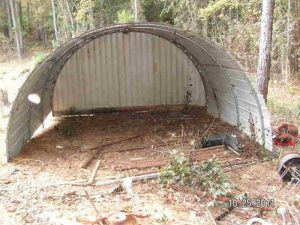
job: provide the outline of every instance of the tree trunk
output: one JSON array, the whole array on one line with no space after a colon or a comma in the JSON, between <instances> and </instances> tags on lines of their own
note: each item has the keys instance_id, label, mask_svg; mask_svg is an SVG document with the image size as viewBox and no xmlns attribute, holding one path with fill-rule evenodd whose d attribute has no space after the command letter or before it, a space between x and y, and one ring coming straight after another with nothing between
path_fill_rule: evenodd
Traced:
<instances>
[{"instance_id":1,"label":"tree trunk","mask_svg":"<svg viewBox=\"0 0 300 225\"><path fill-rule=\"evenodd\" d=\"M30 9L30 4L28 1L27 6L27 11L28 25L28 34L31 34L31 24Z\"/></svg>"},{"instance_id":2,"label":"tree trunk","mask_svg":"<svg viewBox=\"0 0 300 225\"><path fill-rule=\"evenodd\" d=\"M16 0L9 0L10 6L11 14L13 25L13 30L15 38L17 52L17 56L18 58L22 58L23 52L23 47L22 32L20 23L20 19L18 14L17 5L15 1Z\"/></svg>"},{"instance_id":3,"label":"tree trunk","mask_svg":"<svg viewBox=\"0 0 300 225\"><path fill-rule=\"evenodd\" d=\"M288 3L289 3L288 12L288 57L289 77L292 79L300 79L300 68L299 64L300 52L300 14L299 9L300 11L300 5L299 0L289 0Z\"/></svg>"},{"instance_id":4,"label":"tree trunk","mask_svg":"<svg viewBox=\"0 0 300 225\"><path fill-rule=\"evenodd\" d=\"M275 1L273 0L263 0L262 12L261 21L260 42L259 51L259 57L257 71L257 78L258 78L257 82L260 93L263 95L265 102L267 102L268 88L269 81L270 77L271 57L272 30L273 24L273 17Z\"/></svg>"},{"instance_id":5,"label":"tree trunk","mask_svg":"<svg viewBox=\"0 0 300 225\"><path fill-rule=\"evenodd\" d=\"M73 15L70 8L68 0L66 0L66 5L69 17L69 18L71 25L71 36L72 38L75 37L75 30L74 23L75 25Z\"/></svg>"},{"instance_id":6,"label":"tree trunk","mask_svg":"<svg viewBox=\"0 0 300 225\"><path fill-rule=\"evenodd\" d=\"M16 0L18 1L16 2L18 7L17 6L18 12L20 23L21 30L24 30L23 22L23 18L22 5L20 0Z\"/></svg>"},{"instance_id":7,"label":"tree trunk","mask_svg":"<svg viewBox=\"0 0 300 225\"><path fill-rule=\"evenodd\" d=\"M55 3L54 0L51 0L52 8L52 10L53 24L55 35L56 43L59 43L59 35L57 26L56 13Z\"/></svg>"},{"instance_id":8,"label":"tree trunk","mask_svg":"<svg viewBox=\"0 0 300 225\"><path fill-rule=\"evenodd\" d=\"M103 27L105 23L105 13L104 4L104 0L100 0L100 10L99 14L100 13L99 17L100 25L99 23L100 27Z\"/></svg>"},{"instance_id":9,"label":"tree trunk","mask_svg":"<svg viewBox=\"0 0 300 225\"><path fill-rule=\"evenodd\" d=\"M206 19L202 19L200 26L201 26L201 32L202 36L207 37L208 35L208 20ZM200 7L204 9L208 6L208 0L202 0L204 1L200 1Z\"/></svg>"},{"instance_id":10,"label":"tree trunk","mask_svg":"<svg viewBox=\"0 0 300 225\"><path fill-rule=\"evenodd\" d=\"M7 23L8 21L7 28L7 37L11 38L12 34L11 36L11 30L12 26L11 21L11 15L10 11L9 0L6 0L5 3L6 10L7 16Z\"/></svg>"},{"instance_id":11,"label":"tree trunk","mask_svg":"<svg viewBox=\"0 0 300 225\"><path fill-rule=\"evenodd\" d=\"M143 20L144 19L143 16L141 6L140 0L133 0L132 4L133 6L134 14L135 22L138 22Z\"/></svg>"}]
</instances>

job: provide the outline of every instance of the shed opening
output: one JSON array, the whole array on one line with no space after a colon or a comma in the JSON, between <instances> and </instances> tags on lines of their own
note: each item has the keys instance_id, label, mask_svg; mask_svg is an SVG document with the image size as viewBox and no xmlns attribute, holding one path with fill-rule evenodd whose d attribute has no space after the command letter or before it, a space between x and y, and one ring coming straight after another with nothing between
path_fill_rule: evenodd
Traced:
<instances>
[{"instance_id":1,"label":"shed opening","mask_svg":"<svg viewBox=\"0 0 300 225\"><path fill-rule=\"evenodd\" d=\"M204 107L209 114L231 125L236 127L249 137L255 131L257 141L267 149L272 150L272 140L269 114L262 97L248 79L244 70L238 62L227 52L212 42L166 25L154 23L124 24L93 30L73 39L59 48L41 64L36 67L27 79L18 94L11 111L7 132L6 150L5 157L9 159L17 155L25 144L52 110L53 116L92 114L105 111L110 112L118 110L149 108L165 106L193 106Z\"/></svg>"}]
</instances>

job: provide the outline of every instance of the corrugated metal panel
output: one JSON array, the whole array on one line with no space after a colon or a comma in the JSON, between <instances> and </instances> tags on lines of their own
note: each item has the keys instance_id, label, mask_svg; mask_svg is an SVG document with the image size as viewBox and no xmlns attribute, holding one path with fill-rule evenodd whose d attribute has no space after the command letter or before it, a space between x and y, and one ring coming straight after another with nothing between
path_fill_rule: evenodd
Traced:
<instances>
[{"instance_id":1,"label":"corrugated metal panel","mask_svg":"<svg viewBox=\"0 0 300 225\"><path fill-rule=\"evenodd\" d=\"M56 81L69 84L63 89L59 90L60 99L56 99L57 106L66 108L71 106L64 105L67 100L83 108L87 106L98 107L98 104L111 107L116 105L127 106L147 103L152 104L158 104L181 103L187 89L187 84L192 83L193 101L198 102L199 93L203 93L203 89L193 89L202 82L192 75L190 80L185 73L198 74L192 63L173 43L183 49L191 58L201 72L205 88L208 112L221 118L226 122L236 125L238 119L242 126L248 127L244 131L249 134L249 114L253 111L256 129L258 129L261 136L260 142L265 144L266 149L272 149L272 136L270 122L270 116L262 97L248 79L241 65L228 53L208 40L200 38L163 24L145 23L147 24L128 24L111 26L90 31L74 39L60 47L43 63L33 70L20 90L12 107L8 125L6 141L6 157L10 158L19 153L24 143L29 140L32 134L52 109L51 105L53 90ZM35 107L26 100L28 95L36 92L41 93L42 101L41 106ZM131 32L142 32L139 37L130 38ZM167 42L155 41L154 35L159 36ZM80 95L76 92L90 93L88 98L84 95ZM63 65L64 76L58 76ZM145 83L150 84L151 89L143 88ZM117 76L109 77L112 70ZM163 46L173 46L167 50ZM142 76L143 68L147 70ZM112 61L107 63L108 56ZM129 31L127 36L122 33ZM83 54L76 54L77 50ZM77 63L70 63L74 59ZM163 61L168 65L162 65ZM153 51L144 52L149 49ZM85 85L90 82L90 86ZM114 92L109 91L114 88Z\"/></svg>"},{"instance_id":2,"label":"corrugated metal panel","mask_svg":"<svg viewBox=\"0 0 300 225\"><path fill-rule=\"evenodd\" d=\"M62 70L57 80L54 93L53 104L53 109L54 113L68 112L71 108L80 111L89 111L94 109L105 108L139 106L184 104L185 98L189 91L191 94L191 103L205 106L206 104L204 87L200 76L194 64L182 50L170 42L162 38L149 34L137 32L132 32L128 33L115 33L98 38L85 45L80 49L71 57Z\"/></svg>"},{"instance_id":3,"label":"corrugated metal panel","mask_svg":"<svg viewBox=\"0 0 300 225\"><path fill-rule=\"evenodd\" d=\"M270 120L270 115L267 109L264 101L262 97L256 89L255 84L252 84L246 75L242 66L227 52L221 48L211 42L207 40L197 37L193 38L201 47L211 55L222 68L224 77L228 80L229 88L231 85L232 89L231 91L235 96L235 100L238 111L238 116L240 125L240 129L245 133L251 136L249 120L253 120L255 124L256 133L258 142L265 145L266 149L272 150L272 134ZM249 104L245 107L245 103ZM224 121L227 121L226 117Z\"/></svg>"}]
</instances>

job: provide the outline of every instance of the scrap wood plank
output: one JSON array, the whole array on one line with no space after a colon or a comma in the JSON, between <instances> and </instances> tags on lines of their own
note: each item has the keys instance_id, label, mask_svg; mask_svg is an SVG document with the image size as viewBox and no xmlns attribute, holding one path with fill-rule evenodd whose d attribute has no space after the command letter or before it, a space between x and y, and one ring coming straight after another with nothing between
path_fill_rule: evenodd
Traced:
<instances>
[{"instance_id":1,"label":"scrap wood plank","mask_svg":"<svg viewBox=\"0 0 300 225\"><path fill-rule=\"evenodd\" d=\"M121 142L132 140L140 137L144 135L145 134L138 134L140 135L136 135L128 138L123 139L113 142L101 145L102 146L96 147L93 149L98 149L97 151L93 153L90 157L86 159L84 163L82 164L81 168L86 168L91 162L94 158L96 158L102 149L116 144L123 143Z\"/></svg>"},{"instance_id":2,"label":"scrap wood plank","mask_svg":"<svg viewBox=\"0 0 300 225\"><path fill-rule=\"evenodd\" d=\"M92 184L95 178L100 165L100 160L98 160L94 169L88 181L88 184Z\"/></svg>"}]
</instances>

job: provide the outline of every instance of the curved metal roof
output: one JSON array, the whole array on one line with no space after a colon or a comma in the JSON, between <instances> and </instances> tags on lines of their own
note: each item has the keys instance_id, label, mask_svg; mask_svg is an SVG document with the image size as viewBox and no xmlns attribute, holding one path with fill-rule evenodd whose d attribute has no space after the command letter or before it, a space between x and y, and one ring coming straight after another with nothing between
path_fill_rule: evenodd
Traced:
<instances>
[{"instance_id":1,"label":"curved metal roof","mask_svg":"<svg viewBox=\"0 0 300 225\"><path fill-rule=\"evenodd\" d=\"M198 71L204 84L205 89L208 112L233 125L237 125L245 134L250 135L254 127L258 142L262 144L268 149L272 150L272 141L270 121L270 116L262 97L247 77L245 71L239 63L228 53L225 50L208 40L180 30L168 25L155 23L141 23L137 24L125 24L112 26L93 30L86 33L71 40L58 48L41 64L36 67L28 77L20 89L12 107L7 130L6 145L6 157L8 159L16 155L21 151L23 144L29 140L34 132L43 122L46 117L52 110L52 98L56 81L60 73L64 66L73 54L84 45L97 38L114 33L140 32L155 35L171 42L182 50L190 59L194 64ZM31 103L27 100L28 94L36 93L41 96L41 103L37 105Z\"/></svg>"}]
</instances>

